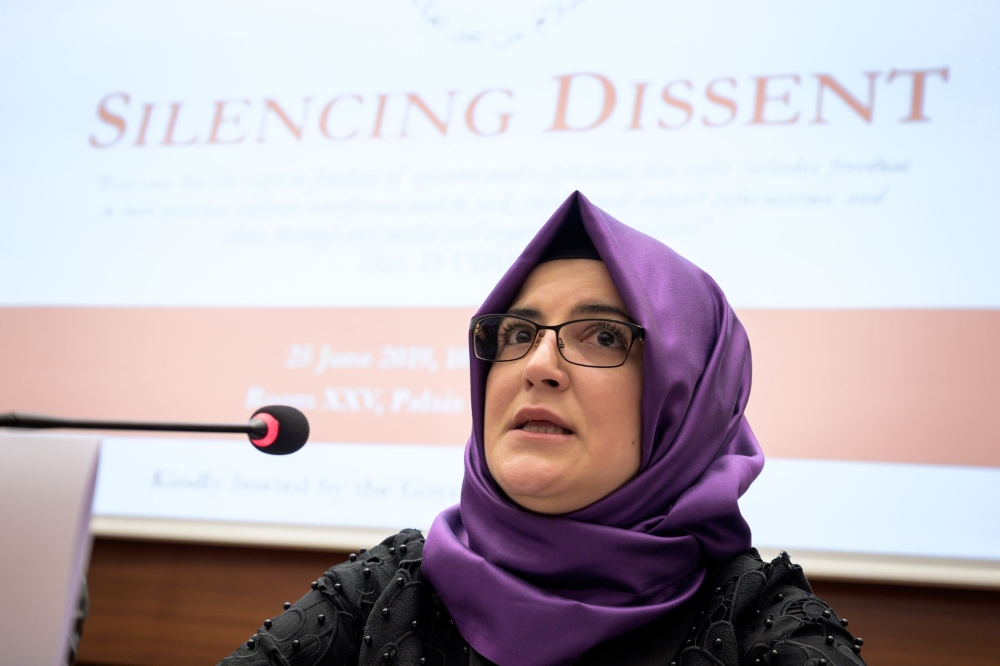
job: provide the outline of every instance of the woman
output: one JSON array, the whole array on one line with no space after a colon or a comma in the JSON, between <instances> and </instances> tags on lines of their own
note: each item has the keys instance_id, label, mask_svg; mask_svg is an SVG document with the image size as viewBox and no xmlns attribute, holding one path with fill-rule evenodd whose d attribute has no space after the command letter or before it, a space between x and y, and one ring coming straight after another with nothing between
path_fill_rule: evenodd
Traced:
<instances>
[{"instance_id":1,"label":"woman","mask_svg":"<svg viewBox=\"0 0 1000 666\"><path fill-rule=\"evenodd\" d=\"M736 502L763 467L763 455L743 414L750 390L750 353L746 333L713 279L662 244L621 224L575 192L543 227L486 300L471 325L473 432L467 447L461 503L438 516L425 541L419 531L407 530L327 571L301 600L270 621L222 664L454 664L524 666L676 664L681 666L752 665L861 665L860 647L831 609L813 595L803 573L784 553L770 564L760 561Z\"/></svg>"}]
</instances>

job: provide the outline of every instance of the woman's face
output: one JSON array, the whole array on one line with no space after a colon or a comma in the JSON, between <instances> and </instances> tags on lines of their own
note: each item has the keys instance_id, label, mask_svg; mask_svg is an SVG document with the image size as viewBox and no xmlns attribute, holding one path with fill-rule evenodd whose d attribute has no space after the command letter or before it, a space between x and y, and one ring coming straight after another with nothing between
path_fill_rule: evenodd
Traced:
<instances>
[{"instance_id":1,"label":"woman's face","mask_svg":"<svg viewBox=\"0 0 1000 666\"><path fill-rule=\"evenodd\" d=\"M559 353L553 331L544 331L539 343L521 360L492 364L487 378L484 423L486 463L496 482L512 500L524 508L544 514L564 514L588 505L617 489L639 472L641 443L642 342L636 341L624 365L613 368L594 368L569 364ZM583 317L633 321L603 262L583 258L543 262L530 273L509 311L547 326Z\"/></svg>"}]
</instances>

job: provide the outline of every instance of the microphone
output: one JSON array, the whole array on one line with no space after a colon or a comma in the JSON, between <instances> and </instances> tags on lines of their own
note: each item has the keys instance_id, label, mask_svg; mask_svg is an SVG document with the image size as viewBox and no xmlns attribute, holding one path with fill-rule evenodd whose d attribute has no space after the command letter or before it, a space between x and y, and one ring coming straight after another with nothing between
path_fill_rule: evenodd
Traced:
<instances>
[{"instance_id":1,"label":"microphone","mask_svg":"<svg viewBox=\"0 0 1000 666\"><path fill-rule=\"evenodd\" d=\"M309 434L309 424L304 414L296 408L283 405L272 405L258 409L247 424L228 424L208 423L202 424L69 419L16 412L0 414L0 427L30 429L58 429L120 430L178 432L227 433L247 433L252 445L260 451L274 455L286 455L296 452L306 444Z\"/></svg>"}]
</instances>

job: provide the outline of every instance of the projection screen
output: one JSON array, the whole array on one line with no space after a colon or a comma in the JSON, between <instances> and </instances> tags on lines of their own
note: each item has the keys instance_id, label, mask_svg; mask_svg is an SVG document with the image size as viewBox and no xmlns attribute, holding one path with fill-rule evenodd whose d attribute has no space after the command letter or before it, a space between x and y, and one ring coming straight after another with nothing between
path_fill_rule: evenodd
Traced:
<instances>
[{"instance_id":1,"label":"projection screen","mask_svg":"<svg viewBox=\"0 0 1000 666\"><path fill-rule=\"evenodd\" d=\"M1000 232L994 189L1000 180L1000 62L996 50L1000 11L994 3L590 2L129 2L0 2L0 232L0 409L97 418L243 422L259 406L280 402L301 408L312 424L311 444L288 459L265 458L239 439L109 437L104 440L94 522L96 534L350 548L403 527L427 528L436 512L457 501L469 428L467 325L476 305L560 202L576 189L619 219L661 240L708 271L721 285L750 334L755 381L747 416L769 458L763 474L741 501L759 547L785 549L830 575L863 569L878 578L1000 585Z\"/></svg>"}]
</instances>

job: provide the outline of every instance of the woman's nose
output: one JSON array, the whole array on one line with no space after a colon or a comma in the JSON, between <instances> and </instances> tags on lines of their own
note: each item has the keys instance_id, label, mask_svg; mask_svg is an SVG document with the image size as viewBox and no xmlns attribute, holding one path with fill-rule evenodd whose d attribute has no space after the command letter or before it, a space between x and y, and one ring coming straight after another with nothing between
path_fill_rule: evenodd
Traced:
<instances>
[{"instance_id":1,"label":"woman's nose","mask_svg":"<svg viewBox=\"0 0 1000 666\"><path fill-rule=\"evenodd\" d=\"M538 332L533 348L529 353L524 373L524 379L530 385L545 385L555 388L564 388L568 386L568 378L564 366L564 362L558 349L558 339L554 332L543 330Z\"/></svg>"}]
</instances>

